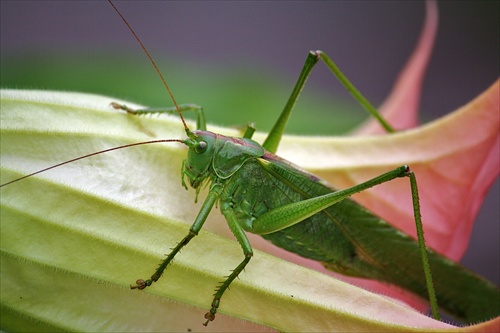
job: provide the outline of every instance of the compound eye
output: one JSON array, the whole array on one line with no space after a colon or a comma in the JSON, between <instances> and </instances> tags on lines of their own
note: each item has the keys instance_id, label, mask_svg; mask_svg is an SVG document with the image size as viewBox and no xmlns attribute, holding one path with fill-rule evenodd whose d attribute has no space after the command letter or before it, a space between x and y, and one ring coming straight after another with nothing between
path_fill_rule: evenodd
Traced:
<instances>
[{"instance_id":1,"label":"compound eye","mask_svg":"<svg viewBox=\"0 0 500 333\"><path fill-rule=\"evenodd\" d=\"M195 149L196 153L202 153L206 151L208 145L205 141L201 141L196 144Z\"/></svg>"}]
</instances>

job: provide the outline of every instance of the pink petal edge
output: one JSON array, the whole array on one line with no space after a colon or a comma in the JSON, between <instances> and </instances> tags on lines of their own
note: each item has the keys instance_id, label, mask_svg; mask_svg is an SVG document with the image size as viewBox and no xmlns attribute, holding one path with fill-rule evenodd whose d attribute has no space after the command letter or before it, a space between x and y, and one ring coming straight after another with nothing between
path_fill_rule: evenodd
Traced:
<instances>
[{"instance_id":1,"label":"pink petal edge","mask_svg":"<svg viewBox=\"0 0 500 333\"><path fill-rule=\"evenodd\" d=\"M422 86L426 71L429 62L436 36L438 25L438 9L435 1L426 1L426 16L423 28L417 45L413 53L396 81L391 92L379 110L386 120L397 130L403 130L416 127L418 124L418 116ZM353 135L381 135L386 133L379 123L371 118L352 132Z\"/></svg>"}]
</instances>

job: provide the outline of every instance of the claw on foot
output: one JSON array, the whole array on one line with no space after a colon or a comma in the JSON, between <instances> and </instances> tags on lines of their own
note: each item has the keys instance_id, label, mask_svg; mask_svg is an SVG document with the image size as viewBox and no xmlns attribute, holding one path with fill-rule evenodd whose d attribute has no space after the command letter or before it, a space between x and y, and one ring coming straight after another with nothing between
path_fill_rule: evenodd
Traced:
<instances>
[{"instance_id":1,"label":"claw on foot","mask_svg":"<svg viewBox=\"0 0 500 333\"><path fill-rule=\"evenodd\" d=\"M207 312L204 317L204 318L208 320L202 325L207 326L209 322L214 320L215 316L215 314L211 312Z\"/></svg>"},{"instance_id":2,"label":"claw on foot","mask_svg":"<svg viewBox=\"0 0 500 333\"><path fill-rule=\"evenodd\" d=\"M152 284L152 282L153 281L149 280L138 279L135 286L130 286L131 289L137 289L141 290L144 289Z\"/></svg>"},{"instance_id":3,"label":"claw on foot","mask_svg":"<svg viewBox=\"0 0 500 333\"><path fill-rule=\"evenodd\" d=\"M110 105L112 107L116 109L126 111L127 113L136 114L137 112L135 110L131 109L125 105L120 104L115 102L111 102Z\"/></svg>"},{"instance_id":4,"label":"claw on foot","mask_svg":"<svg viewBox=\"0 0 500 333\"><path fill-rule=\"evenodd\" d=\"M209 312L206 313L204 317L204 318L208 320L202 325L207 326L209 322L214 320L220 303L220 297L215 297L212 303L212 307Z\"/></svg>"}]
</instances>

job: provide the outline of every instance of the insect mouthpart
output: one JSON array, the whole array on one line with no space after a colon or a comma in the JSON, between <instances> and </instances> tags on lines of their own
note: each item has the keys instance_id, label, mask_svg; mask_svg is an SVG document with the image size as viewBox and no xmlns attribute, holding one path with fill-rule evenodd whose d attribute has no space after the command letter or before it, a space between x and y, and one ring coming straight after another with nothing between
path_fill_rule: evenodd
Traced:
<instances>
[{"instance_id":1,"label":"insect mouthpart","mask_svg":"<svg viewBox=\"0 0 500 333\"><path fill-rule=\"evenodd\" d=\"M187 176L190 186L195 189L198 189L200 186L202 184L209 174L207 171L200 173L196 168L191 165L185 160L183 164L182 174L184 179L184 176Z\"/></svg>"}]
</instances>

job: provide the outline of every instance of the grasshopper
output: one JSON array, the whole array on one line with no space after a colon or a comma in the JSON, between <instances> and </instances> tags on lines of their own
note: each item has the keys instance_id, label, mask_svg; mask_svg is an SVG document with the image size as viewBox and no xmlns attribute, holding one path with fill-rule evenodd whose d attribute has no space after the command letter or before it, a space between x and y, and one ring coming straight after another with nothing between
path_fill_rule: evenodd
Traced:
<instances>
[{"instance_id":1,"label":"grasshopper","mask_svg":"<svg viewBox=\"0 0 500 333\"><path fill-rule=\"evenodd\" d=\"M355 193L399 177L407 177L411 180L417 225L420 218L416 180L408 166L403 166L352 188L337 191L313 175L275 155L288 118L313 67L319 60L324 61L337 76L343 77L329 57L321 51L310 52L294 90L282 114L266 140L262 145L252 140L253 128L249 127L242 138L227 137L207 131L203 111L195 106L178 106L173 100L188 137L184 140L170 140L182 143L189 147L188 157L182 167L183 184L186 189L188 184L195 189L197 196L202 186L208 184L210 189L198 216L188 234L173 250L149 279L138 279L134 289L144 289L158 279L179 250L189 242L200 230L209 212L217 202L231 229L243 249L244 259L217 290L206 318L206 324L214 319L222 296L234 279L241 273L252 257L252 250L244 231L260 234L275 244L288 250L324 263L329 268L344 274L377 279L402 286L423 297L435 298L430 277L424 279L421 266L401 272L397 261L385 263L383 255L367 249L379 247L376 242L361 246L351 239L357 231L372 225L374 230L386 235L376 239L382 243L394 242L407 249L405 260L411 260L406 256L416 256L410 261L416 263L420 255L427 256L422 237L420 246L348 198ZM466 270L430 251L430 264L435 275L451 276L455 274L462 276L474 286L480 286L481 295L498 297L498 290ZM437 282L436 293L442 307L469 321L497 315L499 310L494 305L492 313L484 313L484 309L477 310L465 301L459 301L461 308L454 308L457 304L448 301L448 290ZM197 114L197 131L191 131L184 122L181 112L195 110ZM174 110L133 110L124 105L112 104L116 108L134 114L171 112ZM348 90L357 93L347 81ZM409 274L415 281L404 280ZM248 188L257 190L250 194L246 192ZM366 103L362 96L357 95L357 99ZM317 225L322 230L313 232ZM331 235L322 240L324 234ZM432 312L437 313L435 304ZM268 193L274 187L276 192Z\"/></svg>"}]
</instances>

